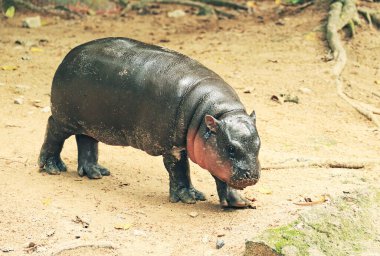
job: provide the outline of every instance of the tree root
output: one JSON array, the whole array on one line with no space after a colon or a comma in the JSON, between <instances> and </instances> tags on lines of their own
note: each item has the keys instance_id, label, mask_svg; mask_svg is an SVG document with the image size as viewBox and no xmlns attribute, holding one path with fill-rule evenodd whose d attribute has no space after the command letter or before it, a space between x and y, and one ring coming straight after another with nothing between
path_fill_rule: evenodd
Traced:
<instances>
[{"instance_id":1,"label":"tree root","mask_svg":"<svg viewBox=\"0 0 380 256\"><path fill-rule=\"evenodd\" d=\"M20 0L13 0L14 5L23 6L28 9L32 11L47 14L49 14L61 16L67 16L71 18L76 17L81 17L83 16L78 13L74 12L67 8L63 6L54 6L40 7L33 4L28 1Z\"/></svg>"},{"instance_id":2,"label":"tree root","mask_svg":"<svg viewBox=\"0 0 380 256\"><path fill-rule=\"evenodd\" d=\"M238 3L224 1L220 0L196 0L194 1L200 2L211 5L215 6L231 8L232 9L239 10L243 10L247 11L248 9L248 7L244 5L236 4Z\"/></svg>"},{"instance_id":3,"label":"tree root","mask_svg":"<svg viewBox=\"0 0 380 256\"><path fill-rule=\"evenodd\" d=\"M49 255L53 256L58 255L65 251L88 247L91 248L95 248L95 249L99 248L112 249L117 251L119 247L111 243L105 242L100 242L98 243L90 243L72 244L62 246L56 250L52 251Z\"/></svg>"},{"instance_id":4,"label":"tree root","mask_svg":"<svg viewBox=\"0 0 380 256\"><path fill-rule=\"evenodd\" d=\"M370 25L374 24L375 25L380 28L380 11L374 11L370 9L366 8L358 8L358 12L365 17Z\"/></svg>"},{"instance_id":5,"label":"tree root","mask_svg":"<svg viewBox=\"0 0 380 256\"><path fill-rule=\"evenodd\" d=\"M226 6L230 4L229 8L238 9L240 9L244 7L237 4L222 1L206 0L193 1L181 0L143 0L138 3L133 5L132 8L133 9L137 8L138 9L142 8L148 3L171 4L175 4L188 6L198 8L198 15L214 15L223 16L229 18L233 18L236 16L235 15L218 9L211 6L209 5L222 6Z\"/></svg>"},{"instance_id":6,"label":"tree root","mask_svg":"<svg viewBox=\"0 0 380 256\"><path fill-rule=\"evenodd\" d=\"M380 161L373 161L351 162L333 161L331 160L321 160L317 161L300 162L285 164L281 163L262 167L262 170L276 170L285 169L308 168L323 168L330 169L328 168L335 169L362 169L367 167L371 165L378 164L380 165Z\"/></svg>"},{"instance_id":7,"label":"tree root","mask_svg":"<svg viewBox=\"0 0 380 256\"><path fill-rule=\"evenodd\" d=\"M338 31L348 25L350 28L353 36L355 33L354 24L359 24L358 10L356 9L355 0L340 0L342 1L337 1L331 4L329 13L326 33L326 37L329 45L333 53L333 57L337 61L333 68L333 74L335 78L335 82L338 95L360 113L373 122L376 126L380 127L380 122L375 115L379 110L367 104L351 99L344 93L341 75L347 62L347 55L339 36ZM366 12L370 20L377 20L373 13L370 15L368 11Z\"/></svg>"}]
</instances>

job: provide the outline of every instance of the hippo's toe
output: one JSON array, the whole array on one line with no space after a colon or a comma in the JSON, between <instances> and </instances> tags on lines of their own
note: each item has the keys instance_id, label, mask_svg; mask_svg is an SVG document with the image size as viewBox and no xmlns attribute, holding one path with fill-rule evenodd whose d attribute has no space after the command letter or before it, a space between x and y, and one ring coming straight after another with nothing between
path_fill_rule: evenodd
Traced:
<instances>
[{"instance_id":1,"label":"hippo's toe","mask_svg":"<svg viewBox=\"0 0 380 256\"><path fill-rule=\"evenodd\" d=\"M42 155L41 157L40 155L39 164L40 170L47 172L49 174L56 175L67 170L66 166L59 156L53 156L47 157Z\"/></svg>"},{"instance_id":2,"label":"hippo's toe","mask_svg":"<svg viewBox=\"0 0 380 256\"><path fill-rule=\"evenodd\" d=\"M78 166L78 173L81 177L85 175L89 178L92 179L99 179L103 177L101 176L109 176L110 174L110 172L105 168L98 164L88 163L89 164L85 164Z\"/></svg>"},{"instance_id":3,"label":"hippo's toe","mask_svg":"<svg viewBox=\"0 0 380 256\"><path fill-rule=\"evenodd\" d=\"M231 208L245 208L250 206L250 202L239 194L235 189L229 188L227 193L227 197L222 199L220 202L222 207Z\"/></svg>"},{"instance_id":4,"label":"hippo's toe","mask_svg":"<svg viewBox=\"0 0 380 256\"><path fill-rule=\"evenodd\" d=\"M175 203L180 201L184 203L191 204L197 203L195 202L198 201L202 201L206 200L206 199L205 195L201 192L192 187L190 188L185 188L171 189L170 192L170 202Z\"/></svg>"}]
</instances>

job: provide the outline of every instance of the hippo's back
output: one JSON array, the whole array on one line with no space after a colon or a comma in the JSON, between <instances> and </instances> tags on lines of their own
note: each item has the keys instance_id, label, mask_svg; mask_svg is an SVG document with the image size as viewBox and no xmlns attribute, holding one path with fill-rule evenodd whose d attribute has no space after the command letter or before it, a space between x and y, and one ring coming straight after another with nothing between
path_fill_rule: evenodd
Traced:
<instances>
[{"instance_id":1,"label":"hippo's back","mask_svg":"<svg viewBox=\"0 0 380 256\"><path fill-rule=\"evenodd\" d=\"M161 154L175 144L185 140L185 135L174 131L179 129L185 132L196 110L203 101L204 93L209 94L213 91L216 100L221 97L240 102L233 90L217 75L197 62L181 54L156 46L148 45L134 40L123 38L106 38L93 41L74 48L65 58L56 72L53 83L51 97L53 117L60 122L76 129L78 133L85 134L105 143L116 145L129 145L143 150L153 155Z\"/></svg>"}]
</instances>

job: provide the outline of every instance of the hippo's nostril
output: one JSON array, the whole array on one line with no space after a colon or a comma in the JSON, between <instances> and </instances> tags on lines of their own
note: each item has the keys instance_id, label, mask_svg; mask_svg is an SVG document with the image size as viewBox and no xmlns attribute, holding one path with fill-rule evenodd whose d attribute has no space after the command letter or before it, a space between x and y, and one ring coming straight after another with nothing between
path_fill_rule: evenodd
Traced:
<instances>
[{"instance_id":1,"label":"hippo's nostril","mask_svg":"<svg viewBox=\"0 0 380 256\"><path fill-rule=\"evenodd\" d=\"M251 177L252 176L248 173L246 173L243 175L245 179L250 179Z\"/></svg>"}]
</instances>

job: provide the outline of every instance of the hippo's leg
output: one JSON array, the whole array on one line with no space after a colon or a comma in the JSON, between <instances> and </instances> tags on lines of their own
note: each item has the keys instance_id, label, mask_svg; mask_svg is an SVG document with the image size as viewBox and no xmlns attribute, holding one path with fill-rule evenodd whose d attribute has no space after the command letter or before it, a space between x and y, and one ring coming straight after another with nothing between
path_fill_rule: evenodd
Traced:
<instances>
[{"instance_id":1,"label":"hippo's leg","mask_svg":"<svg viewBox=\"0 0 380 256\"><path fill-rule=\"evenodd\" d=\"M73 134L69 130L64 128L63 125L57 123L52 116L49 116L45 137L45 140L41 149L38 162L40 169L45 171L50 174L58 174L67 170L66 166L59 156L61 152L63 147L64 141Z\"/></svg>"},{"instance_id":2,"label":"hippo's leg","mask_svg":"<svg viewBox=\"0 0 380 256\"><path fill-rule=\"evenodd\" d=\"M194 188L191 182L189 168L189 162L187 156L186 151L183 150L174 155L171 153L163 155L164 164L169 174L170 182L170 202L174 203L179 201L190 204L194 203L198 200L202 201L206 200L205 195L199 191Z\"/></svg>"},{"instance_id":3,"label":"hippo's leg","mask_svg":"<svg viewBox=\"0 0 380 256\"><path fill-rule=\"evenodd\" d=\"M107 176L111 173L105 168L98 164L98 141L89 136L83 135L76 135L76 138L78 150L78 174L81 176L87 175L90 179L98 179L103 177L101 176Z\"/></svg>"},{"instance_id":4,"label":"hippo's leg","mask_svg":"<svg viewBox=\"0 0 380 256\"><path fill-rule=\"evenodd\" d=\"M244 198L239 194L237 190L230 187L224 182L215 177L214 177L216 182L217 190L220 201L220 203L222 207L243 208L250 206L249 201Z\"/></svg>"}]
</instances>

